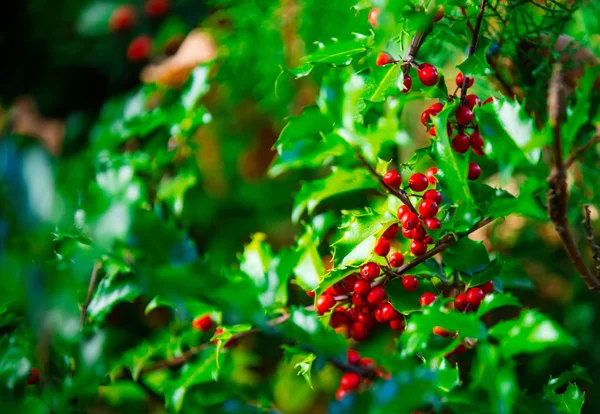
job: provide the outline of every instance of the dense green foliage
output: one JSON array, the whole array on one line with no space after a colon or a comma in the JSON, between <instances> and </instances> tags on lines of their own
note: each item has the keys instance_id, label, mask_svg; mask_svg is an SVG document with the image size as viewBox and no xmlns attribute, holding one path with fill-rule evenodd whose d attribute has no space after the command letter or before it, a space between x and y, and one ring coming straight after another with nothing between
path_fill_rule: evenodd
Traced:
<instances>
[{"instance_id":1,"label":"dense green foliage","mask_svg":"<svg viewBox=\"0 0 600 414\"><path fill-rule=\"evenodd\" d=\"M172 0L165 16L144 15L144 1L131 1L138 13L136 25L119 34L108 29L111 13L126 1L102 0L47 2L36 0L17 5L0 43L5 73L0 82L0 306L0 407L9 412L341 412L591 413L600 409L593 383L600 381L600 321L597 292L587 289L555 229L553 180L556 135L561 135L563 160L590 144L569 167L567 217L583 262L595 276L593 250L587 245L582 204L592 205L592 227L597 228L600 178L597 153L598 94L599 8L593 1L486 0L481 29L474 28L481 9L480 1L464 0L210 1ZM410 292L373 249L385 230L396 223L408 177L436 166L438 171L433 187L441 191L440 228L429 232L440 255L411 255L410 241L400 235L392 244L392 251L405 253L406 274L417 275L420 287ZM377 284L384 285L389 301L406 322L406 329L374 328L365 341L355 341L347 330L332 328L335 310L319 315L306 291L316 292L316 300L372 260L385 269ZM173 74L137 80L145 63L127 60L129 43L140 34L152 35L151 63L164 68L185 36L198 27L214 41L214 54L184 71L183 81ZM454 151L445 126L461 104L454 78L459 71L476 80L469 92L496 100L472 110L485 142L484 156ZM409 62L379 66L374 62L381 51L403 60L417 34L425 34L414 61L435 64L441 77L435 86L423 86ZM496 289L477 306L461 313L455 309L456 294L492 281ZM547 114L552 70L561 62L564 108L557 118ZM60 118L61 133L47 135L48 120L31 111L25 121L21 96L31 96L45 117ZM343 370L364 376L360 391L335 399ZM446 105L430 119L438 134L430 137L418 116L438 100ZM399 191L382 184L380 176L393 167L405 179ZM375 362L357 367L346 361L348 348ZM469 161L481 165L481 179L467 179ZM418 298L427 291L440 296L431 306L422 306ZM215 326L202 330L195 322L208 315ZM381 10L374 28L367 17L374 6ZM410 73L413 90L402 94L403 80ZM474 54L467 52L477 29L480 37ZM457 335L433 335L433 329L441 326ZM444 18L432 23L439 5L444 6ZM351 305L343 291L336 306ZM40 374L31 381L32 367ZM421 196L409 197L416 206Z\"/></svg>"}]
</instances>

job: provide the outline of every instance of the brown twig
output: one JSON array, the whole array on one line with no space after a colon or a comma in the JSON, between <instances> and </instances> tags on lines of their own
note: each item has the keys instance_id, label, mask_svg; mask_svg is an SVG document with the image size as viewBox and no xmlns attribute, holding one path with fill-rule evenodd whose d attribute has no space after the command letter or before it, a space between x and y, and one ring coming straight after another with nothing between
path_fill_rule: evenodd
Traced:
<instances>
[{"instance_id":1,"label":"brown twig","mask_svg":"<svg viewBox=\"0 0 600 414\"><path fill-rule=\"evenodd\" d=\"M595 266L594 265L596 277L600 277L600 248L595 240L595 236L591 221L591 216L590 209L589 205L584 205L583 209L584 213L584 218L583 222L586 233L588 245L592 252Z\"/></svg>"},{"instance_id":2,"label":"brown twig","mask_svg":"<svg viewBox=\"0 0 600 414\"><path fill-rule=\"evenodd\" d=\"M395 272L392 272L394 276L400 276L409 270L424 262L428 259L443 251L459 240L455 238L451 235L450 235L441 240L440 243L432 249L428 251L424 254L398 268ZM477 222L465 235L465 236L470 234L492 222L494 218L488 217Z\"/></svg>"},{"instance_id":3,"label":"brown twig","mask_svg":"<svg viewBox=\"0 0 600 414\"><path fill-rule=\"evenodd\" d=\"M81 317L80 324L82 328L84 326L87 318L87 310L89 305L91 301L98 277L98 273L101 267L101 262L97 260L94 264L92 271L88 288L87 296L86 301L81 310Z\"/></svg>"},{"instance_id":4,"label":"brown twig","mask_svg":"<svg viewBox=\"0 0 600 414\"><path fill-rule=\"evenodd\" d=\"M593 137L582 147L577 150L569 157L567 159L564 163L564 168L567 169L585 152L594 145L600 141L600 129L598 129Z\"/></svg>"},{"instance_id":5,"label":"brown twig","mask_svg":"<svg viewBox=\"0 0 600 414\"><path fill-rule=\"evenodd\" d=\"M567 212L568 194L566 178L566 168L563 159L563 154L561 130L561 122L564 111L564 97L562 73L562 66L559 62L554 65L549 87L548 106L549 121L552 128L554 140L553 145L554 165L553 170L548 179L549 187L547 195L548 213L562 241L566 251L578 272L590 290L600 290L600 279L597 274L592 273L584 261L572 234L569 226Z\"/></svg>"},{"instance_id":6,"label":"brown twig","mask_svg":"<svg viewBox=\"0 0 600 414\"><path fill-rule=\"evenodd\" d=\"M380 183L389 193L395 196L403 202L403 204L407 205L410 210L414 213L418 215L418 213L416 209L410 200L408 195L402 188L396 189L389 186L384 182L383 178L371 165L364 157L360 152L357 152L357 155L361 162L368 170Z\"/></svg>"},{"instance_id":7,"label":"brown twig","mask_svg":"<svg viewBox=\"0 0 600 414\"><path fill-rule=\"evenodd\" d=\"M468 53L468 57L472 56L475 52L477 47L482 22L485 8L487 0L481 0L479 13L476 22L475 27L472 32L472 40L469 49ZM468 84L465 78L463 82L461 89L461 102L464 103L465 98L467 94Z\"/></svg>"}]
</instances>

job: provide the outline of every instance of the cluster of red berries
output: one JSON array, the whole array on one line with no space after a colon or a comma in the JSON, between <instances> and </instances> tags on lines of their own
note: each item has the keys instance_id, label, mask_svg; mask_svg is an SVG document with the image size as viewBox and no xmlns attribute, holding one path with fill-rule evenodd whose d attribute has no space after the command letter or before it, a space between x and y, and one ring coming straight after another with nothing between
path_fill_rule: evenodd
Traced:
<instances>
[{"instance_id":1,"label":"cluster of red berries","mask_svg":"<svg viewBox=\"0 0 600 414\"><path fill-rule=\"evenodd\" d=\"M368 388L371 384L371 380L368 378L363 378L358 372L350 371L343 374L340 379L339 387L336 392L336 398L341 401L348 393L357 391ZM385 372L381 369L376 367L375 362L369 358L362 358L358 351L351 349L347 351L347 363L351 366L356 367L363 370L374 371L376 376L385 379L389 379L390 377L389 373Z\"/></svg>"},{"instance_id":2,"label":"cluster of red berries","mask_svg":"<svg viewBox=\"0 0 600 414\"><path fill-rule=\"evenodd\" d=\"M138 15L136 10L131 4L126 4L116 8L109 18L108 26L111 31L115 33L122 33L134 27L138 19ZM128 59L135 62L145 60L149 57L152 50L152 37L145 35L141 35L134 38L130 43L127 50L127 55ZM146 0L144 7L145 14L151 18L159 18L165 16L171 4L169 0Z\"/></svg>"},{"instance_id":3,"label":"cluster of red berries","mask_svg":"<svg viewBox=\"0 0 600 414\"><path fill-rule=\"evenodd\" d=\"M193 328L197 330L205 333L206 332L212 331L215 326L214 322L210 315L202 315L195 318L192 322ZM224 345L225 348L230 348L236 344L235 337L227 341ZM223 328L217 327L214 332L215 337L223 332ZM214 345L218 343L218 340L213 340Z\"/></svg>"}]
</instances>

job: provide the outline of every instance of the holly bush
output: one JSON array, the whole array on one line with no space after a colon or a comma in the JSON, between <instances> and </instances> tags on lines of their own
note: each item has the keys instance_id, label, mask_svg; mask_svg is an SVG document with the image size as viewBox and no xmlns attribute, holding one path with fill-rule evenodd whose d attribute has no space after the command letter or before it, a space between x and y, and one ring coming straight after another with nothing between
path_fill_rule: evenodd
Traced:
<instances>
[{"instance_id":1,"label":"holly bush","mask_svg":"<svg viewBox=\"0 0 600 414\"><path fill-rule=\"evenodd\" d=\"M580 0L359 0L315 1L68 0L17 2L3 16L0 139L0 349L1 407L7 412L95 412L566 413L597 412L600 405L592 383L600 378L598 294L600 287L600 249L596 241L600 179L597 144L600 139L598 9L596 2Z\"/></svg>"}]
</instances>

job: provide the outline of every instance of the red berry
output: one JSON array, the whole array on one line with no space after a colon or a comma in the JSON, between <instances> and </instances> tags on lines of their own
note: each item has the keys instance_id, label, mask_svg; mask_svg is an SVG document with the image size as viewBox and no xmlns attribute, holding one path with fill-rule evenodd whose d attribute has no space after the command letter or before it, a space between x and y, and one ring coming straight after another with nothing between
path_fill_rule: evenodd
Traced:
<instances>
[{"instance_id":1,"label":"red berry","mask_svg":"<svg viewBox=\"0 0 600 414\"><path fill-rule=\"evenodd\" d=\"M344 399L348 394L348 391L341 388L338 388L335 395L337 400L340 401Z\"/></svg>"},{"instance_id":2,"label":"red berry","mask_svg":"<svg viewBox=\"0 0 600 414\"><path fill-rule=\"evenodd\" d=\"M398 209L397 216L400 221L406 213L410 212L409 206L403 205Z\"/></svg>"},{"instance_id":3,"label":"red berry","mask_svg":"<svg viewBox=\"0 0 600 414\"><path fill-rule=\"evenodd\" d=\"M455 348L454 352L458 354L462 354L466 352L467 350L466 346L464 344L460 344Z\"/></svg>"},{"instance_id":4,"label":"red berry","mask_svg":"<svg viewBox=\"0 0 600 414\"><path fill-rule=\"evenodd\" d=\"M437 179L435 176L438 172L438 171L437 167L432 167L428 169L425 174L428 180L429 184L434 185L437 183Z\"/></svg>"},{"instance_id":5,"label":"red berry","mask_svg":"<svg viewBox=\"0 0 600 414\"><path fill-rule=\"evenodd\" d=\"M354 340L358 341L362 341L366 339L368 335L368 330L367 326L363 323L359 322L356 322L352 324L351 329L351 336Z\"/></svg>"},{"instance_id":6,"label":"red berry","mask_svg":"<svg viewBox=\"0 0 600 414\"><path fill-rule=\"evenodd\" d=\"M362 358L360 362L359 363L359 367L363 369L368 369L366 370L372 369L375 365L375 363L373 359L369 358Z\"/></svg>"},{"instance_id":7,"label":"red berry","mask_svg":"<svg viewBox=\"0 0 600 414\"><path fill-rule=\"evenodd\" d=\"M415 213L409 212L403 216L402 221L402 227L407 230L411 230L417 227L419 223L419 219L417 215Z\"/></svg>"},{"instance_id":8,"label":"red berry","mask_svg":"<svg viewBox=\"0 0 600 414\"><path fill-rule=\"evenodd\" d=\"M206 332L210 330L214 327L214 323L210 315L205 315L197 317L192 321L192 325L194 329L199 330L203 332Z\"/></svg>"},{"instance_id":9,"label":"red berry","mask_svg":"<svg viewBox=\"0 0 600 414\"><path fill-rule=\"evenodd\" d=\"M432 230L436 230L440 228L441 227L441 223L439 219L435 218L429 218L425 220L425 224L427 227L428 228Z\"/></svg>"},{"instance_id":10,"label":"red berry","mask_svg":"<svg viewBox=\"0 0 600 414\"><path fill-rule=\"evenodd\" d=\"M378 239L374 248L374 253L379 256L385 256L389 253L390 249L390 244L388 240L382 237Z\"/></svg>"},{"instance_id":11,"label":"red berry","mask_svg":"<svg viewBox=\"0 0 600 414\"><path fill-rule=\"evenodd\" d=\"M468 290L467 295L467 301L474 307L478 307L483 299L485 295L482 289L478 287L475 287Z\"/></svg>"},{"instance_id":12,"label":"red berry","mask_svg":"<svg viewBox=\"0 0 600 414\"><path fill-rule=\"evenodd\" d=\"M317 300L316 308L319 314L321 314L321 315L326 313L334 306L336 302L334 298L330 295L326 294L322 294Z\"/></svg>"},{"instance_id":13,"label":"red berry","mask_svg":"<svg viewBox=\"0 0 600 414\"><path fill-rule=\"evenodd\" d=\"M405 76L404 74L404 78L403 82L404 88L402 91L403 95L405 93L407 93L411 90L412 86L412 79L407 73Z\"/></svg>"},{"instance_id":14,"label":"red berry","mask_svg":"<svg viewBox=\"0 0 600 414\"><path fill-rule=\"evenodd\" d=\"M354 307L353 307L346 309L345 314L347 315L348 319L355 322L358 321L358 308Z\"/></svg>"},{"instance_id":15,"label":"red berry","mask_svg":"<svg viewBox=\"0 0 600 414\"><path fill-rule=\"evenodd\" d=\"M381 271L380 267L377 263L371 262L369 262L360 267L360 273L362 277L368 280L372 280L376 278L380 275Z\"/></svg>"},{"instance_id":16,"label":"red berry","mask_svg":"<svg viewBox=\"0 0 600 414\"><path fill-rule=\"evenodd\" d=\"M437 297L434 293L430 292L425 292L425 293L421 295L419 300L422 307L423 306L428 306L432 304L437 298Z\"/></svg>"},{"instance_id":17,"label":"red berry","mask_svg":"<svg viewBox=\"0 0 600 414\"><path fill-rule=\"evenodd\" d=\"M127 4L118 7L114 10L109 19L109 29L114 32L122 31L131 28L135 24L136 20L136 12L133 6Z\"/></svg>"},{"instance_id":18,"label":"red berry","mask_svg":"<svg viewBox=\"0 0 600 414\"><path fill-rule=\"evenodd\" d=\"M389 302L384 304L380 307L381 311L381 315L384 320L384 321L389 322L396 319L400 318L400 315Z\"/></svg>"},{"instance_id":19,"label":"red berry","mask_svg":"<svg viewBox=\"0 0 600 414\"><path fill-rule=\"evenodd\" d=\"M376 65L379 66L383 66L397 62L398 61L394 60L392 56L386 53L382 52L383 53L379 53L376 59Z\"/></svg>"},{"instance_id":20,"label":"red berry","mask_svg":"<svg viewBox=\"0 0 600 414\"><path fill-rule=\"evenodd\" d=\"M368 303L366 297L360 294L355 292L352 296L352 304L357 307L361 307L368 306Z\"/></svg>"},{"instance_id":21,"label":"red berry","mask_svg":"<svg viewBox=\"0 0 600 414\"><path fill-rule=\"evenodd\" d=\"M418 279L411 275L407 275L402 277L402 282L404 289L410 292L414 291L418 288L419 284Z\"/></svg>"},{"instance_id":22,"label":"red berry","mask_svg":"<svg viewBox=\"0 0 600 414\"><path fill-rule=\"evenodd\" d=\"M438 102L433 104L429 107L429 109L432 113L437 114L443 110L444 104L440 103L442 102Z\"/></svg>"},{"instance_id":23,"label":"red berry","mask_svg":"<svg viewBox=\"0 0 600 414\"><path fill-rule=\"evenodd\" d=\"M357 350L348 349L347 352L347 360L350 365L353 365L358 364L361 358L360 354Z\"/></svg>"},{"instance_id":24,"label":"red berry","mask_svg":"<svg viewBox=\"0 0 600 414\"><path fill-rule=\"evenodd\" d=\"M160 17L165 15L169 7L169 0L147 0L144 9L147 15L154 17Z\"/></svg>"},{"instance_id":25,"label":"red berry","mask_svg":"<svg viewBox=\"0 0 600 414\"><path fill-rule=\"evenodd\" d=\"M456 114L456 119L459 124L463 125L467 125L473 121L473 115L472 110L465 106L461 106L457 109Z\"/></svg>"},{"instance_id":26,"label":"red berry","mask_svg":"<svg viewBox=\"0 0 600 414\"><path fill-rule=\"evenodd\" d=\"M353 292L356 281L358 281L360 277L357 273L353 273L345 278L341 283L344 288L344 293L348 293Z\"/></svg>"},{"instance_id":27,"label":"red berry","mask_svg":"<svg viewBox=\"0 0 600 414\"><path fill-rule=\"evenodd\" d=\"M402 266L404 262L404 257L402 253L400 252L396 252L391 255L390 254L389 261L391 266L396 268Z\"/></svg>"},{"instance_id":28,"label":"red berry","mask_svg":"<svg viewBox=\"0 0 600 414\"><path fill-rule=\"evenodd\" d=\"M479 286L485 294L490 294L494 292L494 285L493 281L490 281L486 283Z\"/></svg>"},{"instance_id":29,"label":"red berry","mask_svg":"<svg viewBox=\"0 0 600 414\"><path fill-rule=\"evenodd\" d=\"M463 293L460 294L455 297L455 308L460 311L464 311L466 309L468 302L467 298L467 294Z\"/></svg>"},{"instance_id":30,"label":"red berry","mask_svg":"<svg viewBox=\"0 0 600 414\"><path fill-rule=\"evenodd\" d=\"M150 54L152 47L152 40L149 36L143 35L139 36L132 40L128 47L127 51L127 55L128 59L135 62L144 60L148 58Z\"/></svg>"},{"instance_id":31,"label":"red berry","mask_svg":"<svg viewBox=\"0 0 600 414\"><path fill-rule=\"evenodd\" d=\"M342 295L346 292L345 291L344 286L340 283L338 282L331 286L325 290L325 293L333 296Z\"/></svg>"},{"instance_id":32,"label":"red berry","mask_svg":"<svg viewBox=\"0 0 600 414\"><path fill-rule=\"evenodd\" d=\"M432 126L428 131L429 135L434 136L436 136L436 132L435 127Z\"/></svg>"},{"instance_id":33,"label":"red berry","mask_svg":"<svg viewBox=\"0 0 600 414\"><path fill-rule=\"evenodd\" d=\"M438 80L438 76L437 69L433 66L429 64L421 64L419 67L418 74L420 81L426 86L433 86L437 84Z\"/></svg>"},{"instance_id":34,"label":"red berry","mask_svg":"<svg viewBox=\"0 0 600 414\"><path fill-rule=\"evenodd\" d=\"M379 304L385 300L387 296L386 297L385 289L380 285L373 287L370 291L367 296L367 300L370 304L374 305L378 305Z\"/></svg>"},{"instance_id":35,"label":"red berry","mask_svg":"<svg viewBox=\"0 0 600 414\"><path fill-rule=\"evenodd\" d=\"M357 373L353 372L348 372L343 374L340 381L340 388L346 390L353 390L357 389L360 385L361 380L361 376Z\"/></svg>"},{"instance_id":36,"label":"red berry","mask_svg":"<svg viewBox=\"0 0 600 414\"><path fill-rule=\"evenodd\" d=\"M400 226L396 223L388 227L382 235L383 238L390 240L395 239L400 231Z\"/></svg>"},{"instance_id":37,"label":"red berry","mask_svg":"<svg viewBox=\"0 0 600 414\"><path fill-rule=\"evenodd\" d=\"M434 115L430 109L427 109L421 113L420 119L423 126L427 126L428 122L429 122L432 115Z\"/></svg>"},{"instance_id":38,"label":"red berry","mask_svg":"<svg viewBox=\"0 0 600 414\"><path fill-rule=\"evenodd\" d=\"M35 368L31 368L30 370L30 374L27 380L27 384L29 385L33 385L39 382L39 371Z\"/></svg>"},{"instance_id":39,"label":"red berry","mask_svg":"<svg viewBox=\"0 0 600 414\"><path fill-rule=\"evenodd\" d=\"M385 174L383 178L384 183L389 186L395 189L399 188L402 184L402 180L401 176L397 171L393 170L388 170Z\"/></svg>"},{"instance_id":40,"label":"red berry","mask_svg":"<svg viewBox=\"0 0 600 414\"><path fill-rule=\"evenodd\" d=\"M435 244L435 243L431 237L432 236L428 236L426 237L422 240L423 242L424 243L429 245L430 244Z\"/></svg>"},{"instance_id":41,"label":"red berry","mask_svg":"<svg viewBox=\"0 0 600 414\"><path fill-rule=\"evenodd\" d=\"M477 164L473 162L469 162L468 173L467 178L470 180L477 180L481 175L481 167Z\"/></svg>"},{"instance_id":42,"label":"red berry","mask_svg":"<svg viewBox=\"0 0 600 414\"><path fill-rule=\"evenodd\" d=\"M354 287L354 292L357 294L361 295L365 295L369 292L370 288L370 284L367 280L363 279L360 279L355 282Z\"/></svg>"},{"instance_id":43,"label":"red berry","mask_svg":"<svg viewBox=\"0 0 600 414\"><path fill-rule=\"evenodd\" d=\"M482 137L480 133L476 129L470 136L470 146L474 149L472 150L477 151L481 152L484 145L484 142Z\"/></svg>"},{"instance_id":44,"label":"red berry","mask_svg":"<svg viewBox=\"0 0 600 414\"><path fill-rule=\"evenodd\" d=\"M379 17L381 11L380 8L372 8L369 13L368 16L368 21L372 27L377 27L378 25L378 15Z\"/></svg>"},{"instance_id":45,"label":"red berry","mask_svg":"<svg viewBox=\"0 0 600 414\"><path fill-rule=\"evenodd\" d=\"M313 291L307 291L305 292L309 297L314 298L315 296L315 292Z\"/></svg>"},{"instance_id":46,"label":"red berry","mask_svg":"<svg viewBox=\"0 0 600 414\"><path fill-rule=\"evenodd\" d=\"M426 199L432 200L439 204L443 203L442 202L442 193L441 193L437 190L428 190L423 193L423 198Z\"/></svg>"},{"instance_id":47,"label":"red berry","mask_svg":"<svg viewBox=\"0 0 600 414\"><path fill-rule=\"evenodd\" d=\"M438 205L434 200L427 198L426 198L421 201L419 205L419 209L420 215L424 218L432 218L438 213L439 209Z\"/></svg>"},{"instance_id":48,"label":"red berry","mask_svg":"<svg viewBox=\"0 0 600 414\"><path fill-rule=\"evenodd\" d=\"M404 330L406 325L405 320L402 318L401 318L391 321L390 322L390 326L393 330L397 330L400 331Z\"/></svg>"},{"instance_id":49,"label":"red berry","mask_svg":"<svg viewBox=\"0 0 600 414\"><path fill-rule=\"evenodd\" d=\"M451 334L451 332L446 329L439 326L435 326L433 329L433 334L444 337L449 337Z\"/></svg>"},{"instance_id":50,"label":"red berry","mask_svg":"<svg viewBox=\"0 0 600 414\"><path fill-rule=\"evenodd\" d=\"M475 106L481 106L481 102L480 98L476 95L472 94L470 94L465 97L465 104L469 109L473 110Z\"/></svg>"},{"instance_id":51,"label":"red berry","mask_svg":"<svg viewBox=\"0 0 600 414\"><path fill-rule=\"evenodd\" d=\"M427 236L427 235L420 223L419 224L416 228L411 231L411 238L418 241L423 241Z\"/></svg>"},{"instance_id":52,"label":"red berry","mask_svg":"<svg viewBox=\"0 0 600 414\"><path fill-rule=\"evenodd\" d=\"M426 176L424 174L420 173L415 173L409 178L408 182L409 186L412 190L416 192L420 192L426 189L428 185L428 180Z\"/></svg>"},{"instance_id":53,"label":"red berry","mask_svg":"<svg viewBox=\"0 0 600 414\"><path fill-rule=\"evenodd\" d=\"M424 242L416 240L413 240L413 241L410 246L410 250L412 254L416 256L420 256L426 253L427 249L427 244Z\"/></svg>"},{"instance_id":54,"label":"red berry","mask_svg":"<svg viewBox=\"0 0 600 414\"><path fill-rule=\"evenodd\" d=\"M381 309L380 308L376 308L374 313L376 318L377 322L381 323L385 323L385 321L384 321L381 313Z\"/></svg>"},{"instance_id":55,"label":"red berry","mask_svg":"<svg viewBox=\"0 0 600 414\"><path fill-rule=\"evenodd\" d=\"M339 307L332 313L331 318L329 323L331 327L336 328L348 324L349 320L348 316L347 316L342 308ZM342 311L338 312L337 309L342 309Z\"/></svg>"},{"instance_id":56,"label":"red berry","mask_svg":"<svg viewBox=\"0 0 600 414\"><path fill-rule=\"evenodd\" d=\"M413 239L413 230L408 230L404 228L402 228L402 234L405 238L409 239Z\"/></svg>"},{"instance_id":57,"label":"red berry","mask_svg":"<svg viewBox=\"0 0 600 414\"><path fill-rule=\"evenodd\" d=\"M371 309L369 308L363 308L364 311L366 309L366 312L360 312L358 315L358 321L365 324L366 325L368 329L370 329L374 328L377 322L371 311Z\"/></svg>"},{"instance_id":58,"label":"red berry","mask_svg":"<svg viewBox=\"0 0 600 414\"><path fill-rule=\"evenodd\" d=\"M483 104L485 105L493 102L496 99L493 97L488 97L484 102Z\"/></svg>"},{"instance_id":59,"label":"red berry","mask_svg":"<svg viewBox=\"0 0 600 414\"><path fill-rule=\"evenodd\" d=\"M465 134L461 133L457 133L452 140L451 145L452 149L456 152L462 154L468 151L469 147L470 144L469 139Z\"/></svg>"},{"instance_id":60,"label":"red berry","mask_svg":"<svg viewBox=\"0 0 600 414\"><path fill-rule=\"evenodd\" d=\"M460 71L456 76L456 83L458 87L462 87L465 78L463 74ZM470 88L474 83L474 78L470 77L467 77L467 88Z\"/></svg>"}]
</instances>

